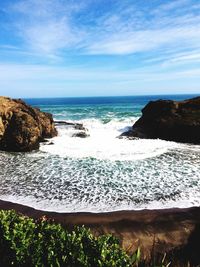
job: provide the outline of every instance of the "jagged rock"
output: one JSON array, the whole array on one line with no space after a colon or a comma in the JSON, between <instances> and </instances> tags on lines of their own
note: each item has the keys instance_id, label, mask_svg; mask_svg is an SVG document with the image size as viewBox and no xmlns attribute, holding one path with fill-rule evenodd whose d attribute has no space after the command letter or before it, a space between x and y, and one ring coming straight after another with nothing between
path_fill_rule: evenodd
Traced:
<instances>
[{"instance_id":1,"label":"jagged rock","mask_svg":"<svg viewBox=\"0 0 200 267\"><path fill-rule=\"evenodd\" d=\"M54 143L52 142L50 142L46 145L54 145Z\"/></svg>"},{"instance_id":2,"label":"jagged rock","mask_svg":"<svg viewBox=\"0 0 200 267\"><path fill-rule=\"evenodd\" d=\"M82 125L84 124L75 124L74 127L76 130L87 131L87 129Z\"/></svg>"},{"instance_id":3,"label":"jagged rock","mask_svg":"<svg viewBox=\"0 0 200 267\"><path fill-rule=\"evenodd\" d=\"M133 136L133 135L132 131L128 131L123 133L119 136L116 137L119 139L124 139L133 140L137 140L140 138Z\"/></svg>"},{"instance_id":4,"label":"jagged rock","mask_svg":"<svg viewBox=\"0 0 200 267\"><path fill-rule=\"evenodd\" d=\"M75 133L72 135L74 137L85 138L90 136L84 131L79 132Z\"/></svg>"},{"instance_id":5,"label":"jagged rock","mask_svg":"<svg viewBox=\"0 0 200 267\"><path fill-rule=\"evenodd\" d=\"M55 121L55 125L63 125L70 126L77 130L87 131L87 129L82 125L84 124L78 123L76 123L64 121Z\"/></svg>"},{"instance_id":6,"label":"jagged rock","mask_svg":"<svg viewBox=\"0 0 200 267\"><path fill-rule=\"evenodd\" d=\"M48 139L44 139L39 142L43 143L49 143L49 140Z\"/></svg>"},{"instance_id":7,"label":"jagged rock","mask_svg":"<svg viewBox=\"0 0 200 267\"><path fill-rule=\"evenodd\" d=\"M54 123L56 124L54 125L61 125L74 126L76 123L64 121L60 120L62 121L57 121L57 119Z\"/></svg>"},{"instance_id":8,"label":"jagged rock","mask_svg":"<svg viewBox=\"0 0 200 267\"><path fill-rule=\"evenodd\" d=\"M53 119L51 114L42 112L38 109L32 107L28 105L23 101L19 99L13 99L5 97L0 97L0 149L7 151L29 151L39 148L39 143L45 138L50 138L56 136L57 132L54 125Z\"/></svg>"},{"instance_id":9,"label":"jagged rock","mask_svg":"<svg viewBox=\"0 0 200 267\"><path fill-rule=\"evenodd\" d=\"M82 123L71 122L65 121L55 121L55 125L59 125L57 126L62 125L60 126L66 125L68 128L68 126L74 128L72 129L78 130L83 132L87 132L89 130L85 128ZM80 135L79 134L79 133L76 133L72 136ZM84 137L90 136L87 134L86 134L87 136ZM76 136L78 137L80 136Z\"/></svg>"},{"instance_id":10,"label":"jagged rock","mask_svg":"<svg viewBox=\"0 0 200 267\"><path fill-rule=\"evenodd\" d=\"M195 98L183 101L179 101L164 100L152 101L147 104L142 111L142 116L133 126L131 130L122 134L124 136L136 137L143 138L149 138L153 139L158 138L166 140L179 142L199 144L200 142L200 96Z\"/></svg>"}]
</instances>

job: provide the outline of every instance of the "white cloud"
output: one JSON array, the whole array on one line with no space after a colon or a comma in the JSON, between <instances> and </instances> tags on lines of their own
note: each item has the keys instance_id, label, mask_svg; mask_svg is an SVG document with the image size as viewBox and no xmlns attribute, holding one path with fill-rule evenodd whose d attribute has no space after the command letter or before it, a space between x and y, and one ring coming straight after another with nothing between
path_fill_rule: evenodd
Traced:
<instances>
[{"instance_id":1,"label":"white cloud","mask_svg":"<svg viewBox=\"0 0 200 267\"><path fill-rule=\"evenodd\" d=\"M25 42L29 48L36 52L39 52L45 56L52 53L56 54L60 49L67 48L71 49L74 44L78 44L81 39L82 34L81 31L76 28L76 26L71 23L70 19L72 14L82 8L82 6L69 1L64 4L64 2L57 0L42 0L44 1L36 0L19 1L15 4L11 5L7 12L13 13L17 15L17 21L14 22L14 25L17 30L18 34Z\"/></svg>"},{"instance_id":2,"label":"white cloud","mask_svg":"<svg viewBox=\"0 0 200 267\"><path fill-rule=\"evenodd\" d=\"M150 7L144 4L142 8L131 1L120 2L115 2L115 8L112 7L101 13L95 10L97 1L49 0L18 0L11 5L5 12L15 15L14 25L18 35L24 42L23 50L16 53L25 53L48 58L48 60L58 60L58 56L64 59L73 51L77 55L126 55L139 53L143 54L143 58L153 62L156 51L156 56L166 62L176 63L181 62L185 63L193 60L197 63L197 58L193 57L189 60L178 58L178 54L184 51L188 51L188 57L195 50L200 49L200 16L192 10L198 11L199 7L194 0L177 0L164 2L155 8ZM171 50L170 55L164 53L165 49L167 51ZM187 57L187 53L183 56Z\"/></svg>"},{"instance_id":3,"label":"white cloud","mask_svg":"<svg viewBox=\"0 0 200 267\"><path fill-rule=\"evenodd\" d=\"M199 78L200 72L200 68L191 68L183 70L176 71L168 69L161 69L158 67L151 68L151 67L138 68L138 69L121 70L114 68L98 68L94 69L83 67L78 66L73 68L67 67L51 66L53 67L42 65L32 65L12 64L8 64L0 63L0 81L3 82L7 81L12 82L26 82L30 83L33 81L43 82L45 81L52 82L56 84L59 80L60 83L71 81L79 82L102 81L122 81L126 82L135 81L150 81L171 80L184 77L187 78L187 76L195 78Z\"/></svg>"},{"instance_id":4,"label":"white cloud","mask_svg":"<svg viewBox=\"0 0 200 267\"><path fill-rule=\"evenodd\" d=\"M28 28L24 28L23 33L21 34L25 34L27 43L36 51L39 51L46 54L53 53L57 52L58 50L63 48L70 47L75 42L77 42L77 39L75 35L74 35L65 19L64 18L59 21L53 22L49 21L42 24L32 25L31 24Z\"/></svg>"},{"instance_id":5,"label":"white cloud","mask_svg":"<svg viewBox=\"0 0 200 267\"><path fill-rule=\"evenodd\" d=\"M175 65L177 66L178 64L180 65L193 63L200 63L200 51L198 50L191 53L190 51L189 51L185 53L176 54L173 56L167 59L163 64L163 66L168 67Z\"/></svg>"},{"instance_id":6,"label":"white cloud","mask_svg":"<svg viewBox=\"0 0 200 267\"><path fill-rule=\"evenodd\" d=\"M20 49L16 46L12 45L1 45L0 43L0 49L5 50L18 50Z\"/></svg>"},{"instance_id":7,"label":"white cloud","mask_svg":"<svg viewBox=\"0 0 200 267\"><path fill-rule=\"evenodd\" d=\"M158 14L160 14L162 13L163 16L163 12L168 12L174 10L178 10L178 11L180 10L187 5L191 5L191 1L189 0L175 0L165 3L161 4L161 5L153 11Z\"/></svg>"},{"instance_id":8,"label":"white cloud","mask_svg":"<svg viewBox=\"0 0 200 267\"><path fill-rule=\"evenodd\" d=\"M175 45L183 47L183 46L193 48L200 47L200 29L193 26L187 27L182 27L163 29L147 30L115 34L108 36L102 40L99 40L99 42L94 42L93 44L89 44L87 48L88 53L95 54L119 54L119 55L135 53L140 52L150 51L161 48L164 46L168 46L168 48Z\"/></svg>"}]
</instances>

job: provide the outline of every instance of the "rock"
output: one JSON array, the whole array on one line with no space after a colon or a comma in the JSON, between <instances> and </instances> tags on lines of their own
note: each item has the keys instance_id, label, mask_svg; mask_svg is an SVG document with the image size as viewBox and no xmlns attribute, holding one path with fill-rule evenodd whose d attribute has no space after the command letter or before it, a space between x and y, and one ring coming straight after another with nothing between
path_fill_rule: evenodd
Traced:
<instances>
[{"instance_id":1,"label":"rock","mask_svg":"<svg viewBox=\"0 0 200 267\"><path fill-rule=\"evenodd\" d=\"M75 123L64 121L55 121L55 123L54 121L55 125L63 125L74 126L75 124Z\"/></svg>"},{"instance_id":2,"label":"rock","mask_svg":"<svg viewBox=\"0 0 200 267\"><path fill-rule=\"evenodd\" d=\"M133 140L137 140L140 138L133 136L133 132L132 131L128 131L123 133L119 136L116 137L119 139L124 139Z\"/></svg>"},{"instance_id":3,"label":"rock","mask_svg":"<svg viewBox=\"0 0 200 267\"><path fill-rule=\"evenodd\" d=\"M177 102L178 101L164 100L152 101L147 104L142 111L142 116L133 126L131 130L122 134L124 136L136 137L143 138L149 138L153 139L158 138L165 140L187 143L200 144L200 97L195 98L186 100Z\"/></svg>"},{"instance_id":4,"label":"rock","mask_svg":"<svg viewBox=\"0 0 200 267\"><path fill-rule=\"evenodd\" d=\"M87 129L82 125L84 124L75 124L74 127L74 129L78 130L87 131Z\"/></svg>"},{"instance_id":5,"label":"rock","mask_svg":"<svg viewBox=\"0 0 200 267\"><path fill-rule=\"evenodd\" d=\"M81 132L74 133L72 136L74 137L85 138L89 137L89 133L88 135L85 131L79 131Z\"/></svg>"},{"instance_id":6,"label":"rock","mask_svg":"<svg viewBox=\"0 0 200 267\"><path fill-rule=\"evenodd\" d=\"M48 139L44 139L39 142L44 143L46 143L44 144L49 143L49 140Z\"/></svg>"},{"instance_id":7,"label":"rock","mask_svg":"<svg viewBox=\"0 0 200 267\"><path fill-rule=\"evenodd\" d=\"M55 121L55 125L61 125L61 126L65 125L71 127L76 130L87 132L89 130L85 128L82 123L71 122L65 121ZM73 135L75 136L79 134L80 133L76 133L76 134ZM85 135L89 136L88 134Z\"/></svg>"},{"instance_id":8,"label":"rock","mask_svg":"<svg viewBox=\"0 0 200 267\"><path fill-rule=\"evenodd\" d=\"M53 119L51 114L42 112L38 109L32 107L28 105L23 101L19 99L18 100L5 97L0 97L0 149L7 151L29 151L39 148L39 143L46 138L50 138L56 136L57 132L54 125Z\"/></svg>"},{"instance_id":9,"label":"rock","mask_svg":"<svg viewBox=\"0 0 200 267\"><path fill-rule=\"evenodd\" d=\"M53 144L55 143L51 142L46 145L55 145Z\"/></svg>"},{"instance_id":10,"label":"rock","mask_svg":"<svg viewBox=\"0 0 200 267\"><path fill-rule=\"evenodd\" d=\"M83 126L84 125L80 123L76 123L64 121L55 121L55 125L63 125L70 126L77 130L79 130L86 131L87 129Z\"/></svg>"},{"instance_id":11,"label":"rock","mask_svg":"<svg viewBox=\"0 0 200 267\"><path fill-rule=\"evenodd\" d=\"M88 131L89 130L85 128L82 123L71 122L63 121L55 121L55 124L59 126L63 126L70 127L74 130L77 130L77 132L75 131L76 132L72 134L72 137L84 138L89 137Z\"/></svg>"}]
</instances>

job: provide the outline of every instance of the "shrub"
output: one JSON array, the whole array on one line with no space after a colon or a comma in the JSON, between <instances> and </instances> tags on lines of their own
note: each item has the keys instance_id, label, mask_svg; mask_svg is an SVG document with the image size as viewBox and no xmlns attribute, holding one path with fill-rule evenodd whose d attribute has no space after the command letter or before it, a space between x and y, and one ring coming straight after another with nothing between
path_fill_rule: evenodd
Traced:
<instances>
[{"instance_id":1,"label":"shrub","mask_svg":"<svg viewBox=\"0 0 200 267\"><path fill-rule=\"evenodd\" d=\"M104 235L96 237L92 234L90 230L84 227L75 227L73 231L68 231L60 225L49 221L44 217L37 221L27 217L18 214L14 211L6 211L0 210L0 267L132 267L143 267L147 266L156 267L166 267L170 265L164 265L165 257L159 265L145 263L140 260L140 248L133 255L129 256L121 247L118 239L111 235Z\"/></svg>"},{"instance_id":2,"label":"shrub","mask_svg":"<svg viewBox=\"0 0 200 267\"><path fill-rule=\"evenodd\" d=\"M19 267L62 267L66 266L73 267L127 267L132 266L135 257L129 257L120 247L119 240L111 235L104 235L99 237L95 237L90 230L83 227L77 227L72 231L70 232L65 229L59 224L49 222L44 218L38 221L17 214L13 211L0 211L0 267L6 267L10 266Z\"/></svg>"}]
</instances>

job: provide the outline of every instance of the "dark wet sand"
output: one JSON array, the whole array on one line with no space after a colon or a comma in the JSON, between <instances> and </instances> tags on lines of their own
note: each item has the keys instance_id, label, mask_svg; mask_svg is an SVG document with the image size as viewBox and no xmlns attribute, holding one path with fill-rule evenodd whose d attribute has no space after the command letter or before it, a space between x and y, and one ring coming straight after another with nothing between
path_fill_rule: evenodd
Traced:
<instances>
[{"instance_id":1,"label":"dark wet sand","mask_svg":"<svg viewBox=\"0 0 200 267\"><path fill-rule=\"evenodd\" d=\"M76 225L83 225L91 228L92 232L97 235L107 233L111 233L120 238L123 247L130 252L134 251L140 245L144 255L148 257L151 253L153 248L156 253L160 253L169 252L182 248L181 254L190 258L194 258L195 262L199 260L200 254L200 207L196 207L184 209L179 209L175 208L171 209L155 210L127 211L121 211L105 213L63 213L49 212L38 210L25 206L5 201L0 201L0 208L5 210L12 209L35 219L46 215L48 218L60 223L70 228Z\"/></svg>"}]
</instances>

